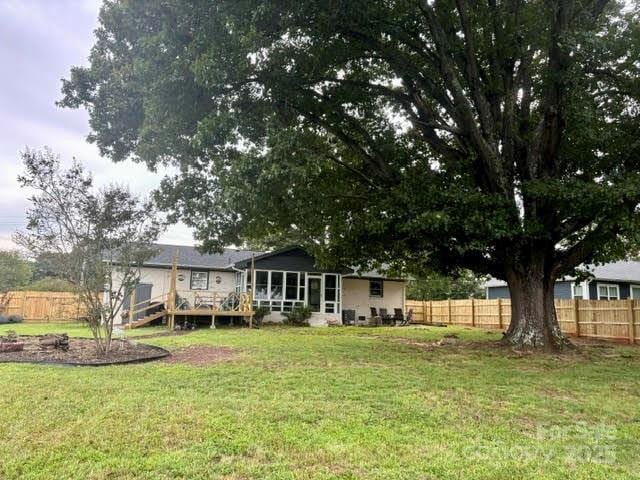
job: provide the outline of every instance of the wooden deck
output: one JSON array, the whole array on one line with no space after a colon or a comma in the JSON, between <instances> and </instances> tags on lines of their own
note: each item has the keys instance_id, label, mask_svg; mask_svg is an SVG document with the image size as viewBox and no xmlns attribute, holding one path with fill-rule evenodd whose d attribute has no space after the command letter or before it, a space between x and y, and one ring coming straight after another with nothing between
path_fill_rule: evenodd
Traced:
<instances>
[{"instance_id":1,"label":"wooden deck","mask_svg":"<svg viewBox=\"0 0 640 480\"><path fill-rule=\"evenodd\" d=\"M189 309L183 310L177 309L179 310L173 310L168 313L178 316L178 315L193 316L230 316L249 317L255 315L253 310L246 311L228 310L198 309Z\"/></svg>"}]
</instances>

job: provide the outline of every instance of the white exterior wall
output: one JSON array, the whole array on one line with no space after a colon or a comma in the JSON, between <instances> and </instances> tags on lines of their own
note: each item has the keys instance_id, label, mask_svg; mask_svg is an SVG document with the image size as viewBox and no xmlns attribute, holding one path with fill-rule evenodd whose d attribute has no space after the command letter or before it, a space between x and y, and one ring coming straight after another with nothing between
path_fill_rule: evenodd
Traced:
<instances>
[{"instance_id":1,"label":"white exterior wall","mask_svg":"<svg viewBox=\"0 0 640 480\"><path fill-rule=\"evenodd\" d=\"M385 280L383 283L383 297L369 297L369 279L351 279L342 277L342 310L356 310L356 319L360 316L371 318L370 307L381 308L386 308L389 314L393 316L393 308L400 308L405 312L405 296L406 282L402 281L393 281ZM309 321L311 326L327 326L329 321L341 323L341 313L334 314L330 313L314 313ZM264 317L264 322L269 323L280 323L284 318L278 311Z\"/></svg>"},{"instance_id":2,"label":"white exterior wall","mask_svg":"<svg viewBox=\"0 0 640 480\"><path fill-rule=\"evenodd\" d=\"M196 294L200 294L206 296L210 296L215 292L225 295L235 291L235 272L217 271L209 271L209 277L208 290L190 290L191 269L178 268L177 272L178 277L176 284L178 295L187 299L192 305ZM153 285L151 296L153 299L159 296L166 297L170 289L171 275L171 268L146 267L142 267L141 274L140 283L145 283ZM219 276L221 280L221 284L216 284L215 279ZM195 271L205 271L205 269L192 269ZM181 275L184 277L180 280Z\"/></svg>"},{"instance_id":3,"label":"white exterior wall","mask_svg":"<svg viewBox=\"0 0 640 480\"><path fill-rule=\"evenodd\" d=\"M335 323L333 322L341 323L341 314L327 313L312 313L311 317L308 321L310 326L315 327L321 327L328 326L330 322ZM265 315L263 322L266 323L283 323L286 318L279 312L273 312L266 316Z\"/></svg>"},{"instance_id":4,"label":"white exterior wall","mask_svg":"<svg viewBox=\"0 0 640 480\"><path fill-rule=\"evenodd\" d=\"M393 316L394 308L400 308L405 310L405 294L406 282L402 281L393 281L385 280L383 283L383 297L369 297L369 279L356 279L342 278L342 285L343 288L342 293L343 297L342 310L356 310L356 321L359 316L363 316L367 318L371 317L370 307L381 308L386 308L389 314Z\"/></svg>"},{"instance_id":5,"label":"white exterior wall","mask_svg":"<svg viewBox=\"0 0 640 480\"><path fill-rule=\"evenodd\" d=\"M214 292L225 295L235 291L235 272L217 271L209 271L209 279L208 290L190 290L191 269L178 268L178 278L176 284L177 291L180 296L187 299L191 306L193 305L196 294L207 296L212 296ZM151 297L151 301L166 301L170 289L171 275L171 268L149 267L142 267L141 271L140 284L152 284ZM222 283L216 284L215 279L219 276ZM123 309L128 309L129 305L123 305ZM207 269L192 269L198 271L204 271ZM117 320L120 321L120 315L117 315ZM180 281L180 275L184 277Z\"/></svg>"}]
</instances>

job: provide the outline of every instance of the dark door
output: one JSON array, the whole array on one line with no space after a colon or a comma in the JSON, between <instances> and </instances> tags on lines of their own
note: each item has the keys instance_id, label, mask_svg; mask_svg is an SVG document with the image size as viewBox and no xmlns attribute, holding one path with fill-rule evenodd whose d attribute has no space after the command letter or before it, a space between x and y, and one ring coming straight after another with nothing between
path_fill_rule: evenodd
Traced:
<instances>
[{"instance_id":1,"label":"dark door","mask_svg":"<svg viewBox=\"0 0 640 480\"><path fill-rule=\"evenodd\" d=\"M312 312L321 312L321 277L314 277L308 276L308 304Z\"/></svg>"},{"instance_id":2,"label":"dark door","mask_svg":"<svg viewBox=\"0 0 640 480\"><path fill-rule=\"evenodd\" d=\"M135 305L134 310L139 310L149 305L150 298L153 285L145 283L140 283L136 285ZM124 300L123 306L123 310L128 311L130 307L130 298L128 294ZM134 320L139 320L145 316L145 311L143 310L135 314ZM125 320L125 323L128 322L128 315Z\"/></svg>"}]
</instances>

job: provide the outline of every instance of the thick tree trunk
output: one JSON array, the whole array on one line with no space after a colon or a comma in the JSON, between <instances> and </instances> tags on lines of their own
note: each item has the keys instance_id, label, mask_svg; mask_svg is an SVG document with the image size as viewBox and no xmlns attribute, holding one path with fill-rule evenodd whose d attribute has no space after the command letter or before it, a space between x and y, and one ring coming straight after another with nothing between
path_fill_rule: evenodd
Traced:
<instances>
[{"instance_id":1,"label":"thick tree trunk","mask_svg":"<svg viewBox=\"0 0 640 480\"><path fill-rule=\"evenodd\" d=\"M508 345L523 349L536 349L554 351L564 350L572 345L561 332L557 319L554 301L554 288L555 278L551 278L543 273L543 269L534 267L523 273L511 271L507 272L507 282L510 290L512 315L510 324L505 334L503 342Z\"/></svg>"}]
</instances>

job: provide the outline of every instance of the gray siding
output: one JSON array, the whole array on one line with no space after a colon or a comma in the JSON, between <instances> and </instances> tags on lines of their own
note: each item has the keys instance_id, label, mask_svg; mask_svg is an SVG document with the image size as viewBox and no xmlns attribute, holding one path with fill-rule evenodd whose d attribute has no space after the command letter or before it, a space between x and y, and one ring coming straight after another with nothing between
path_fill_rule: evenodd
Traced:
<instances>
[{"instance_id":1,"label":"gray siding","mask_svg":"<svg viewBox=\"0 0 640 480\"><path fill-rule=\"evenodd\" d=\"M505 286L498 286L496 287L488 287L487 292L487 299L506 299L510 298L509 288Z\"/></svg>"},{"instance_id":2,"label":"gray siding","mask_svg":"<svg viewBox=\"0 0 640 480\"><path fill-rule=\"evenodd\" d=\"M554 289L554 297L557 299L572 299L572 282L556 282Z\"/></svg>"},{"instance_id":3,"label":"gray siding","mask_svg":"<svg viewBox=\"0 0 640 480\"><path fill-rule=\"evenodd\" d=\"M279 270L296 272L331 272L328 270L323 270L318 268L315 264L315 259L300 248L293 249L255 260L255 268L259 270Z\"/></svg>"},{"instance_id":4,"label":"gray siding","mask_svg":"<svg viewBox=\"0 0 640 480\"><path fill-rule=\"evenodd\" d=\"M597 287L598 283L618 285L620 294L620 299L630 299L630 288L631 284L628 282L621 282L601 280L594 280L589 283L589 299L598 299L598 294ZM568 281L563 281L561 282L557 282L554 288L554 296L558 299L572 299L572 282ZM505 299L510 298L508 287L504 286L500 286L496 287L489 287L487 290L487 299L493 299L503 298Z\"/></svg>"},{"instance_id":5,"label":"gray siding","mask_svg":"<svg viewBox=\"0 0 640 480\"><path fill-rule=\"evenodd\" d=\"M562 299L572 299L571 290L571 282L557 282L554 288L554 294L555 298ZM495 287L489 287L487 299L506 299L510 298L509 290L507 286L499 286Z\"/></svg>"}]
</instances>

